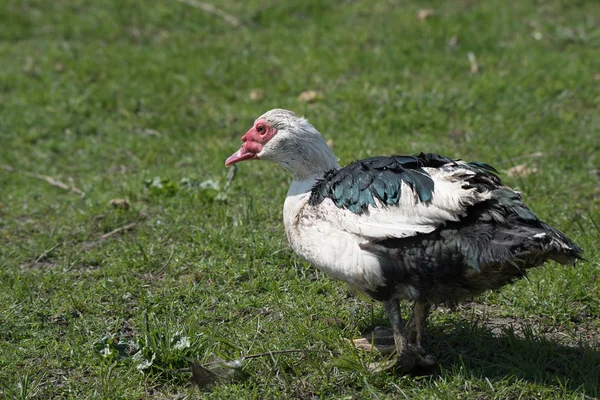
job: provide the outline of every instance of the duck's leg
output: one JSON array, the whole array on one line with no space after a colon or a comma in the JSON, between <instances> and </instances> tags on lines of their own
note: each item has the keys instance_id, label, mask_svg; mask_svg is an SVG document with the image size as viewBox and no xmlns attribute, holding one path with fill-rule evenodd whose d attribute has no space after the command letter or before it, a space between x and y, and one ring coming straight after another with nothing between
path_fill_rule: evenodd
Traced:
<instances>
[{"instance_id":1,"label":"duck's leg","mask_svg":"<svg viewBox=\"0 0 600 400\"><path fill-rule=\"evenodd\" d=\"M408 341L404 333L404 323L400 314L399 304L397 300L392 299L384 303L384 308L391 324L391 329L378 329L377 327L371 335L367 335L363 338L350 341L355 347L360 349L370 351L374 349L384 354L388 354L397 353L394 357L381 362L377 362L371 363L369 367L372 371L377 372L394 368L399 368L403 372L409 372L415 365L416 352L410 350ZM381 346L381 342L383 338L387 339L387 346Z\"/></svg>"},{"instance_id":2,"label":"duck's leg","mask_svg":"<svg viewBox=\"0 0 600 400\"><path fill-rule=\"evenodd\" d=\"M394 367L398 369L402 372L410 372L416 367L428 369L435 365L435 359L431 356L421 356L414 343L409 343L409 338L405 331L404 325L400 315L398 300L392 299L386 302L384 306L393 330L397 355ZM427 314L427 305L420 303L416 310L418 310L416 315L420 318L415 318L415 310L413 310L413 319L415 319L415 326L420 326L422 329L414 329L419 332L416 336L421 337L425 319Z\"/></svg>"},{"instance_id":3,"label":"duck's leg","mask_svg":"<svg viewBox=\"0 0 600 400\"><path fill-rule=\"evenodd\" d=\"M408 338L409 342L415 346L418 350L422 351L421 343L426 322L431 306L427 301L421 300L416 300L413 307L413 312L408 325L409 329Z\"/></svg>"},{"instance_id":4,"label":"duck's leg","mask_svg":"<svg viewBox=\"0 0 600 400\"><path fill-rule=\"evenodd\" d=\"M372 363L369 368L374 371L380 371L394 368L402 372L410 372L416 368L429 369L435 365L435 359L431 356L422 356L420 347L426 319L430 308L429 302L416 301L411 318L407 326L402 319L398 301L393 299L385 302L384 307L391 325L391 331L387 329L376 328L373 333L362 338L349 341L356 347L366 351L376 350L383 354L390 354L395 352L396 356L392 359L387 361ZM393 338L393 345L389 342Z\"/></svg>"},{"instance_id":5,"label":"duck's leg","mask_svg":"<svg viewBox=\"0 0 600 400\"><path fill-rule=\"evenodd\" d=\"M408 339L405 334L404 324L400 314L399 302L395 299L390 299L384 303L384 307L393 331L397 357L393 366L398 368L402 372L410 372L415 366L417 361L416 358L417 354L411 350Z\"/></svg>"}]
</instances>

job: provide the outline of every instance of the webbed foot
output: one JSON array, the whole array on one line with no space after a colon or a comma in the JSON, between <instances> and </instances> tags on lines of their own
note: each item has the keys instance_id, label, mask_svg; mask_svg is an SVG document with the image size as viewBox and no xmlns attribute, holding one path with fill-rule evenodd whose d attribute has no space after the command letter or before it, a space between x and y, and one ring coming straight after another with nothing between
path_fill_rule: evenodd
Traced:
<instances>
[{"instance_id":1,"label":"webbed foot","mask_svg":"<svg viewBox=\"0 0 600 400\"><path fill-rule=\"evenodd\" d=\"M346 341L350 343L358 349L366 351L376 351L385 355L394 353L396 349L394 339L394 335L392 329L378 326L371 332L358 339L346 339Z\"/></svg>"},{"instance_id":2,"label":"webbed foot","mask_svg":"<svg viewBox=\"0 0 600 400\"><path fill-rule=\"evenodd\" d=\"M427 373L434 369L437 364L436 360L433 356L429 355L424 356L418 353L417 349L413 348L400 355L396 354L390 359L378 362L369 363L368 369L372 372L379 372L393 370L403 374L414 373Z\"/></svg>"},{"instance_id":3,"label":"webbed foot","mask_svg":"<svg viewBox=\"0 0 600 400\"><path fill-rule=\"evenodd\" d=\"M362 338L347 341L357 348L366 351L376 351L384 355L394 355L382 361L370 363L368 369L373 372L379 372L391 370L395 370L401 373L422 372L428 372L436 366L436 361L434 357L430 355L425 355L424 349L420 346L416 346L408 342L403 338L399 338L398 346L395 342L393 330L389 328L376 327L372 333L368 333Z\"/></svg>"}]
</instances>

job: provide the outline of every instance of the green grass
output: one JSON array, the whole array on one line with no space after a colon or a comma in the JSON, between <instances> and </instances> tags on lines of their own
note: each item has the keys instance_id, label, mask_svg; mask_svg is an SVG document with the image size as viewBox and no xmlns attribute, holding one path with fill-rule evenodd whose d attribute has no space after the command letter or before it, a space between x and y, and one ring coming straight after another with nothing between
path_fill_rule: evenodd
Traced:
<instances>
[{"instance_id":1,"label":"green grass","mask_svg":"<svg viewBox=\"0 0 600 400\"><path fill-rule=\"evenodd\" d=\"M0 397L33 398L301 398L600 398L600 174L600 2L545 0L532 1L379 1L212 1L245 24L237 29L218 17L177 1L3 0L0 4L0 164L17 171L0 170ZM502 171L506 183L519 189L538 216L566 233L584 249L586 259L573 268L550 264L531 273L529 279L481 297L455 314L440 307L430 318L424 346L440 360L441 369L430 377L368 372L366 365L375 357L358 353L342 341L386 321L381 307L358 296L300 260L287 245L280 214L289 179L283 171L268 163L243 163L227 189L224 159L239 147L239 139L258 115L277 106L303 113L333 144L343 164L368 155L425 151L490 163ZM325 350L247 360L243 378L219 384L202 395L186 373L173 373L193 359L201 362L285 349ZM44 174L85 191L82 197L25 174ZM507 169L523 163L539 172L522 178L507 176ZM310 104L297 100L303 90L320 90L323 98ZM115 198L128 199L129 210L113 208L109 202ZM100 240L102 235L133 222L133 228ZM474 53L480 72L471 74L468 53ZM435 14L420 22L418 10L432 8ZM250 100L249 93L257 88L265 91L263 99ZM154 357L153 363L141 373L137 362Z\"/></svg>"}]
</instances>

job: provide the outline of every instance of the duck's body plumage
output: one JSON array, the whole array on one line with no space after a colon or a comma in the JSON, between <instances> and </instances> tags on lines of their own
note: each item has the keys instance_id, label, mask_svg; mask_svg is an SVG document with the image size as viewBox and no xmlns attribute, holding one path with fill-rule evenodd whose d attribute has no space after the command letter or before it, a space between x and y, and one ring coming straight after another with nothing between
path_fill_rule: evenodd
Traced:
<instances>
[{"instance_id":1,"label":"duck's body plumage","mask_svg":"<svg viewBox=\"0 0 600 400\"><path fill-rule=\"evenodd\" d=\"M564 235L540 221L523 203L519 194L504 185L491 167L480 163L467 163L432 154L414 156L377 157L355 162L311 180L294 181L284 207L284 221L289 241L296 252L331 276L346 282L382 302L391 298L453 304L460 300L503 285L524 275L526 269L537 266L550 258L571 263L579 256L579 249Z\"/></svg>"},{"instance_id":2,"label":"duck's body plumage","mask_svg":"<svg viewBox=\"0 0 600 400\"><path fill-rule=\"evenodd\" d=\"M249 159L265 159L278 163L289 171L293 179L285 201L283 214L286 233L291 246L298 254L333 278L341 280L379 301L383 301L394 332L394 337L403 370L431 363L411 350L420 346L422 332L430 305L444 303L451 306L463 299L504 285L525 275L527 270L551 259L568 265L581 257L581 250L562 233L541 221L521 200L521 195L503 184L495 169L485 163L473 162L469 163L434 154L407 156L374 157L354 162L342 168L320 134L303 118L298 118L290 111L274 109L261 116L243 138L244 145L226 161L226 165ZM414 300L416 305L409 326L403 326L397 300Z\"/></svg>"}]
</instances>

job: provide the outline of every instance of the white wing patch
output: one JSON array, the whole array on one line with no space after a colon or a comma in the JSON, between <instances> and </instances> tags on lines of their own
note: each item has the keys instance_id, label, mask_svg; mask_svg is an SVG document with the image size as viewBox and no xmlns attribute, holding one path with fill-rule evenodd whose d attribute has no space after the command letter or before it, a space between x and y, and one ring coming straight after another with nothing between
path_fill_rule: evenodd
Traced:
<instances>
[{"instance_id":1,"label":"white wing patch","mask_svg":"<svg viewBox=\"0 0 600 400\"><path fill-rule=\"evenodd\" d=\"M425 168L434 181L434 192L430 202L421 202L410 186L403 182L398 206L390 206L384 205L377 201L377 207L368 206L368 211L360 215L339 208L328 198L317 207L324 207L329 220L337 224L338 228L356 235L359 241L376 239L409 237L421 233L429 233L448 222L457 221L464 216L468 207L490 198L491 194L487 192L481 193L472 188L466 188L464 179L471 176L474 172L464 169L456 169L451 171L429 168Z\"/></svg>"}]
</instances>

